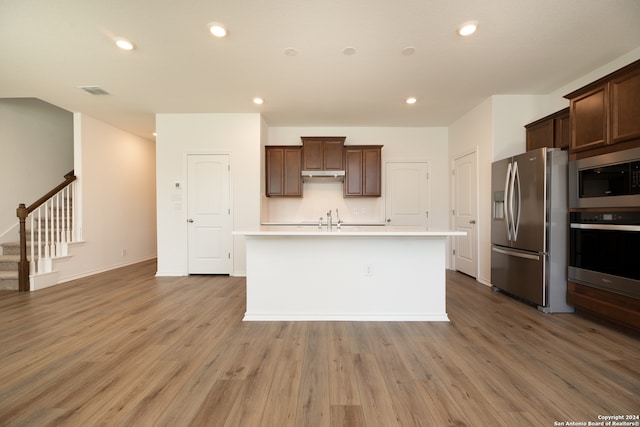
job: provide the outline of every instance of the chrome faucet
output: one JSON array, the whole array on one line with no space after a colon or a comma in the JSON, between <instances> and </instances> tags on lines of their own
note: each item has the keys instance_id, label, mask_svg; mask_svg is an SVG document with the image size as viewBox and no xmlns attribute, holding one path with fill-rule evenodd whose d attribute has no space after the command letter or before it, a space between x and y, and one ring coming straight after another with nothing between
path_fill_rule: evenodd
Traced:
<instances>
[{"instance_id":1,"label":"chrome faucet","mask_svg":"<svg viewBox=\"0 0 640 427\"><path fill-rule=\"evenodd\" d=\"M332 228L332 212L330 209L327 213L327 226L328 230L331 230Z\"/></svg>"},{"instance_id":2,"label":"chrome faucet","mask_svg":"<svg viewBox=\"0 0 640 427\"><path fill-rule=\"evenodd\" d=\"M339 212L337 207L336 209L337 224L337 228L339 229L341 228L341 224L342 222L339 216Z\"/></svg>"}]
</instances>

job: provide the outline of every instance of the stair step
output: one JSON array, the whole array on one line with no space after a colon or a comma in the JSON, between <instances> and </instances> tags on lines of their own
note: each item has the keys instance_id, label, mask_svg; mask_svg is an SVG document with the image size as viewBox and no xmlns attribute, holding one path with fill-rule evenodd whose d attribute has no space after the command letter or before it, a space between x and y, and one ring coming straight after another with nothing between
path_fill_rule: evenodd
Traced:
<instances>
[{"instance_id":1,"label":"stair step","mask_svg":"<svg viewBox=\"0 0 640 427\"><path fill-rule=\"evenodd\" d=\"M0 290L18 290L19 288L18 272L8 271L0 271Z\"/></svg>"},{"instance_id":2,"label":"stair step","mask_svg":"<svg viewBox=\"0 0 640 427\"><path fill-rule=\"evenodd\" d=\"M18 278L18 271L0 271L0 280L15 279L17 280Z\"/></svg>"},{"instance_id":3,"label":"stair step","mask_svg":"<svg viewBox=\"0 0 640 427\"><path fill-rule=\"evenodd\" d=\"M18 264L20 260L20 255L0 255L0 272L9 271L18 271Z\"/></svg>"},{"instance_id":4,"label":"stair step","mask_svg":"<svg viewBox=\"0 0 640 427\"><path fill-rule=\"evenodd\" d=\"M7 242L1 244L3 251L3 255L15 255L20 256L20 246L19 242ZM27 241L27 255L29 255L31 251L31 245L30 241ZM37 253L37 248L38 244L36 240L35 245L35 250ZM44 239L41 243L41 247L45 246Z\"/></svg>"}]
</instances>

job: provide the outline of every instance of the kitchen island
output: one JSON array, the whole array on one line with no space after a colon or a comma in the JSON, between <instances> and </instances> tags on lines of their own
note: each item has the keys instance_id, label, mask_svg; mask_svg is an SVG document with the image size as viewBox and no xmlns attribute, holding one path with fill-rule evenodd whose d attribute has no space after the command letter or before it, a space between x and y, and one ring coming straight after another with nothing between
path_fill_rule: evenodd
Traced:
<instances>
[{"instance_id":1,"label":"kitchen island","mask_svg":"<svg viewBox=\"0 0 640 427\"><path fill-rule=\"evenodd\" d=\"M308 226L264 226L255 230L233 232L246 237L247 297L244 320L249 321L447 321L445 284L446 242L449 236L464 235L465 232L428 230L424 228L377 226L354 227L344 226L331 229Z\"/></svg>"}]
</instances>

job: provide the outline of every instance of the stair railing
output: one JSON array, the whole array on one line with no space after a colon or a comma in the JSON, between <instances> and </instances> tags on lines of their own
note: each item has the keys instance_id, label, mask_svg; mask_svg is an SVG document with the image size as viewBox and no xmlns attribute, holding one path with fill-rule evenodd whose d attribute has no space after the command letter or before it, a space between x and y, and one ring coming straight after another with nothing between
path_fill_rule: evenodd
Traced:
<instances>
[{"instance_id":1,"label":"stair railing","mask_svg":"<svg viewBox=\"0 0 640 427\"><path fill-rule=\"evenodd\" d=\"M20 248L19 275L19 291L30 291L30 276L40 273L52 272L52 258L68 255L68 243L75 241L74 228L74 217L75 185L76 177L73 170L64 176L65 180L28 207L21 203L17 209L17 215L19 219ZM30 230L29 243L30 243L29 256L27 256L27 238L26 225L29 219Z\"/></svg>"}]
</instances>

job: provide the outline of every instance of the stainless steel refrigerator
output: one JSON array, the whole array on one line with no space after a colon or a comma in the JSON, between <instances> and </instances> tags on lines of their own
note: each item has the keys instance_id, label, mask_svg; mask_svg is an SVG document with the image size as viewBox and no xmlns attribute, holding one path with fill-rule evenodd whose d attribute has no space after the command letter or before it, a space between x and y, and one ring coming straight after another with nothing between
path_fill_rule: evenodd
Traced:
<instances>
[{"instance_id":1,"label":"stainless steel refrigerator","mask_svg":"<svg viewBox=\"0 0 640 427\"><path fill-rule=\"evenodd\" d=\"M542 148L492 163L491 281L494 288L505 292L535 305L544 312L573 312L574 308L566 304L567 266L567 232L568 220L567 191L568 157L566 151Z\"/></svg>"}]
</instances>

